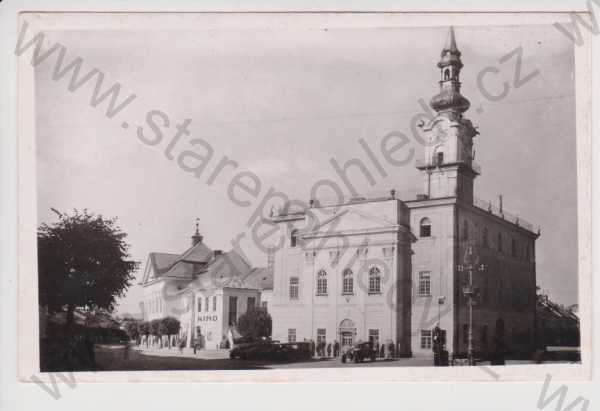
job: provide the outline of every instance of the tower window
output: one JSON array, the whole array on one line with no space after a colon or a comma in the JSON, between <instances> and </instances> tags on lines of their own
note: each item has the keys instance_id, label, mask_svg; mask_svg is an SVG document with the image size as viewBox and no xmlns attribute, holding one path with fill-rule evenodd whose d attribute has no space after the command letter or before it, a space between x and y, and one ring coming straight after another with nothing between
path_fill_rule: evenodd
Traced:
<instances>
[{"instance_id":1,"label":"tower window","mask_svg":"<svg viewBox=\"0 0 600 411\"><path fill-rule=\"evenodd\" d=\"M422 219L421 218L420 227L420 237L430 237L431 235L431 225L430 220L426 217Z\"/></svg>"},{"instance_id":2,"label":"tower window","mask_svg":"<svg viewBox=\"0 0 600 411\"><path fill-rule=\"evenodd\" d=\"M327 272L324 270L319 270L317 274L317 295L323 296L327 295Z\"/></svg>"},{"instance_id":3,"label":"tower window","mask_svg":"<svg viewBox=\"0 0 600 411\"><path fill-rule=\"evenodd\" d=\"M380 293L381 291L381 276L379 268L375 267L372 267L369 271L369 293Z\"/></svg>"},{"instance_id":4,"label":"tower window","mask_svg":"<svg viewBox=\"0 0 600 411\"><path fill-rule=\"evenodd\" d=\"M292 247L292 248L297 246L298 229L294 229L291 231L290 238L290 247Z\"/></svg>"},{"instance_id":5,"label":"tower window","mask_svg":"<svg viewBox=\"0 0 600 411\"><path fill-rule=\"evenodd\" d=\"M419 296L430 296L431 294L431 279L430 272L428 271L423 271L419 272L419 288L418 290Z\"/></svg>"},{"instance_id":6,"label":"tower window","mask_svg":"<svg viewBox=\"0 0 600 411\"><path fill-rule=\"evenodd\" d=\"M444 74L444 80L449 80L450 78L450 69L446 68L448 69L445 69Z\"/></svg>"},{"instance_id":7,"label":"tower window","mask_svg":"<svg viewBox=\"0 0 600 411\"><path fill-rule=\"evenodd\" d=\"M342 274L343 280L343 284L342 293L345 294L353 294L353 273L351 269L345 269Z\"/></svg>"},{"instance_id":8,"label":"tower window","mask_svg":"<svg viewBox=\"0 0 600 411\"><path fill-rule=\"evenodd\" d=\"M297 277L291 277L289 280L289 298L293 300L299 298L299 278Z\"/></svg>"}]
</instances>

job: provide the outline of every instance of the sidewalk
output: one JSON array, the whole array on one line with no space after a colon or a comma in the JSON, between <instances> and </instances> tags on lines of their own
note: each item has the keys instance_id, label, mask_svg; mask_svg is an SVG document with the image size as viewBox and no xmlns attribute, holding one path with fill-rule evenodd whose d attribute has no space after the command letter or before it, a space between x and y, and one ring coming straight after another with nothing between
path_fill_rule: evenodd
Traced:
<instances>
[{"instance_id":1,"label":"sidewalk","mask_svg":"<svg viewBox=\"0 0 600 411\"><path fill-rule=\"evenodd\" d=\"M156 348L134 347L134 349L143 355L189 358L204 359L229 359L229 350L225 349L215 350L217 349L199 349L195 355L193 351L193 348L185 347L181 353L179 348Z\"/></svg>"}]
</instances>

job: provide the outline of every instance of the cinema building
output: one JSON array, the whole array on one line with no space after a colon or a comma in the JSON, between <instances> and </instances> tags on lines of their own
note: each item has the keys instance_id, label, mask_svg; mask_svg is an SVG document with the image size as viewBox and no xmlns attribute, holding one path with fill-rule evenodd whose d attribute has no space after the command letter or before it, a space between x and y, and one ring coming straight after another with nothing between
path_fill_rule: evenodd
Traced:
<instances>
[{"instance_id":1,"label":"cinema building","mask_svg":"<svg viewBox=\"0 0 600 411\"><path fill-rule=\"evenodd\" d=\"M215 349L225 340L231 340L236 333L235 326L237 319L251 307L259 306L267 309L272 287L272 275L264 268L254 268L235 251L223 252L219 250L211 250L204 243L196 225L196 231L192 238L192 246L181 254L156 252L150 253L146 264L142 282L144 293L142 304L142 310L145 322L170 316L177 318L181 325L179 336L190 346L193 339L200 341L201 347Z\"/></svg>"},{"instance_id":2,"label":"cinema building","mask_svg":"<svg viewBox=\"0 0 600 411\"><path fill-rule=\"evenodd\" d=\"M462 294L468 275L464 258L477 259L473 273L473 282L478 292L473 310L473 338L476 353L487 353L499 337L513 351L531 351L534 345L536 290L535 244L540 232L526 221L503 210L501 199L497 206L474 197L474 181L482 171L474 161L474 138L480 133L464 115L471 103L460 94L461 55L451 28L438 65L441 74L439 92L429 103L437 114L430 122L422 125L422 130L429 143L424 150L424 159L416 164L422 175L423 184L419 194L408 196L393 191L373 198L358 197L335 203L312 200L309 208L275 212L271 219L287 234L286 244L275 252L273 287L269 310L273 317L273 338L282 341L338 341L343 345L370 340L379 345L393 343L399 355L432 355L432 330L437 322L446 335L446 346L451 355L466 354L469 328L467 298Z\"/></svg>"}]
</instances>

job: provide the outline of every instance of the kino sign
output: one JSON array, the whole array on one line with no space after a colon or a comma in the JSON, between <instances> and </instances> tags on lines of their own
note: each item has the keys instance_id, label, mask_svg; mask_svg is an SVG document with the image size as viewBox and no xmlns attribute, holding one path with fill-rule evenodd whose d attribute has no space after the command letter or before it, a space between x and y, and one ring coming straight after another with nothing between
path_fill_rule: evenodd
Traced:
<instances>
[{"instance_id":1,"label":"kino sign","mask_svg":"<svg viewBox=\"0 0 600 411\"><path fill-rule=\"evenodd\" d=\"M216 315L205 315L203 316L199 316L197 320L202 322L206 321L207 322L215 322L218 320L218 316Z\"/></svg>"}]
</instances>

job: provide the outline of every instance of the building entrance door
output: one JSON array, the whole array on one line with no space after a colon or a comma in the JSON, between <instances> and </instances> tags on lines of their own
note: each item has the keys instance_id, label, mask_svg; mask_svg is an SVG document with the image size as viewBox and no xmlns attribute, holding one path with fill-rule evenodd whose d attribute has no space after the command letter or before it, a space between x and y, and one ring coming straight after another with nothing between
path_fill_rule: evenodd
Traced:
<instances>
[{"instance_id":1,"label":"building entrance door","mask_svg":"<svg viewBox=\"0 0 600 411\"><path fill-rule=\"evenodd\" d=\"M354 337L356 334L356 328L353 321L349 319L344 319L340 324L339 328L339 332L341 343L342 348L352 345L354 341Z\"/></svg>"}]
</instances>

